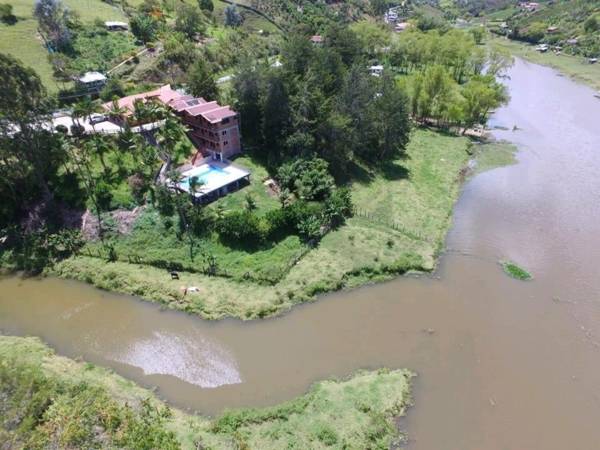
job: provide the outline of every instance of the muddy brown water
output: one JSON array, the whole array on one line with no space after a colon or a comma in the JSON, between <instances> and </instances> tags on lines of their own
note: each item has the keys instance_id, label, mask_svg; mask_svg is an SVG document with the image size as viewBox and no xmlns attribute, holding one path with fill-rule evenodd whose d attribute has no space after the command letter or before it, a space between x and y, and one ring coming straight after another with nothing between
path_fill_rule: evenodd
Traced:
<instances>
[{"instance_id":1,"label":"muddy brown water","mask_svg":"<svg viewBox=\"0 0 600 450\"><path fill-rule=\"evenodd\" d=\"M492 121L498 135L519 145L518 164L484 173L467 183L455 209L454 225L447 239L448 250L433 277L401 278L391 282L326 296L313 304L298 307L283 317L249 323L232 320L211 323L132 298L99 291L83 284L56 279L30 280L11 278L0 280L0 329L5 333L40 336L60 353L107 366L147 387L156 386L159 395L175 405L213 415L228 407L272 405L303 393L313 381L333 376L344 376L360 368L406 367L418 372L414 388L415 405L400 425L409 433L409 450L600 449L600 135L600 104L590 89L559 76L553 70L518 60L507 81L512 97L510 104L496 113ZM512 258L533 272L536 280L522 283L504 275L497 261Z\"/></svg>"}]
</instances>

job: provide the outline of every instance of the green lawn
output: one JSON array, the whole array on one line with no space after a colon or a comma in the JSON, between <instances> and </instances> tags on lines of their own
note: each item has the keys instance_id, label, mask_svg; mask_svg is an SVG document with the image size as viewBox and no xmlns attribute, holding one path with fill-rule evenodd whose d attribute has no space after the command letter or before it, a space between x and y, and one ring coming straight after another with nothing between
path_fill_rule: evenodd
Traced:
<instances>
[{"instance_id":1,"label":"green lawn","mask_svg":"<svg viewBox=\"0 0 600 450\"><path fill-rule=\"evenodd\" d=\"M37 33L37 23L32 14L35 0L11 0L7 2L13 5L13 12L19 19L15 25L0 24L0 52L11 54L22 61L26 65L33 68L40 76L41 80L50 92L56 92L61 86L54 79L52 75L52 68L47 57L47 53L40 38ZM104 20L126 20L121 10L100 0L64 0L64 3L78 13L83 22L90 22L97 18Z\"/></svg>"},{"instance_id":2,"label":"green lawn","mask_svg":"<svg viewBox=\"0 0 600 450\"><path fill-rule=\"evenodd\" d=\"M220 204L226 210L234 210L244 207L246 200L246 196L249 195L256 201L258 213L263 213L269 210L278 208L280 205L278 198L269 194L265 188L263 183L269 176L265 168L248 156L244 155L235 159L234 163L251 172L251 185L239 191L229 195L221 199L212 205L213 208Z\"/></svg>"},{"instance_id":3,"label":"green lawn","mask_svg":"<svg viewBox=\"0 0 600 450\"><path fill-rule=\"evenodd\" d=\"M563 54L557 55L552 52L541 53L534 50L534 46L528 45L519 42L498 38L491 40L491 44L508 50L514 55L528 60L535 63L552 67L566 75L587 84L596 89L600 90L600 63L590 64L587 59L579 56L574 56Z\"/></svg>"},{"instance_id":4,"label":"green lawn","mask_svg":"<svg viewBox=\"0 0 600 450\"><path fill-rule=\"evenodd\" d=\"M315 384L306 394L277 406L258 409L243 409L228 411L213 420L171 408L169 416L147 428L138 429L138 439L170 430L183 449L211 448L228 449L252 448L261 449L302 448L388 448L400 438L395 422L411 404L410 385L413 374L406 370L380 370L358 373L348 379L323 381ZM165 406L155 395L109 370L55 355L53 351L36 338L0 336L0 376L8 377L0 386L3 406L0 410L0 440L11 448L23 448L30 439L38 443L52 441L62 448L116 448L114 439L124 438L114 428L126 426L139 417L144 400L155 408L164 410ZM126 421L114 421L126 410L133 412Z\"/></svg>"}]
</instances>

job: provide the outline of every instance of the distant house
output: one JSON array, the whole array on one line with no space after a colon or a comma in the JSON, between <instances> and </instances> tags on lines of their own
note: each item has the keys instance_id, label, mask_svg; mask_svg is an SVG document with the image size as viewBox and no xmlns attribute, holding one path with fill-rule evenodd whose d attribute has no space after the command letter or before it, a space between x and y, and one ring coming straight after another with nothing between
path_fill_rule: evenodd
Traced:
<instances>
[{"instance_id":1,"label":"distant house","mask_svg":"<svg viewBox=\"0 0 600 450\"><path fill-rule=\"evenodd\" d=\"M539 3L535 2L521 2L519 5L521 9L531 12L536 11L539 7Z\"/></svg>"},{"instance_id":2,"label":"distant house","mask_svg":"<svg viewBox=\"0 0 600 450\"><path fill-rule=\"evenodd\" d=\"M323 37L320 35L314 35L310 37L310 41L314 44L317 45L321 45L324 41Z\"/></svg>"},{"instance_id":3,"label":"distant house","mask_svg":"<svg viewBox=\"0 0 600 450\"><path fill-rule=\"evenodd\" d=\"M536 46L535 50L539 52L544 53L548 51L549 50L549 46L546 44L541 44L537 46Z\"/></svg>"},{"instance_id":4,"label":"distant house","mask_svg":"<svg viewBox=\"0 0 600 450\"><path fill-rule=\"evenodd\" d=\"M401 32L409 28L410 27L410 23L408 22L400 22L395 25L394 30L397 32Z\"/></svg>"},{"instance_id":5,"label":"distant house","mask_svg":"<svg viewBox=\"0 0 600 450\"><path fill-rule=\"evenodd\" d=\"M547 28L547 32L549 33L553 33L557 32L559 28L556 26L550 26Z\"/></svg>"},{"instance_id":6,"label":"distant house","mask_svg":"<svg viewBox=\"0 0 600 450\"><path fill-rule=\"evenodd\" d=\"M95 71L91 71L84 74L84 75L76 80L77 85L79 89L84 90L91 93L93 92L97 92L103 88L106 83L107 79L105 75L99 72Z\"/></svg>"},{"instance_id":7,"label":"distant house","mask_svg":"<svg viewBox=\"0 0 600 450\"><path fill-rule=\"evenodd\" d=\"M569 39L565 42L569 45L577 45L578 43L578 39L576 38L571 38L573 39Z\"/></svg>"},{"instance_id":8,"label":"distant house","mask_svg":"<svg viewBox=\"0 0 600 450\"><path fill-rule=\"evenodd\" d=\"M122 98L117 101L118 106L124 110L122 121L134 112L136 102L140 101L145 103L151 101L157 101L170 108L182 121L189 129L188 136L197 148L198 154L195 159L200 163L205 158L223 161L241 152L241 138L239 128L239 115L228 106L223 106L214 101L210 101L184 94L173 89L168 84L155 90ZM109 112L112 108L112 102L104 103L104 108Z\"/></svg>"},{"instance_id":9,"label":"distant house","mask_svg":"<svg viewBox=\"0 0 600 450\"><path fill-rule=\"evenodd\" d=\"M380 77L383 73L384 67L381 65L373 65L369 67L369 71L372 76Z\"/></svg>"},{"instance_id":10,"label":"distant house","mask_svg":"<svg viewBox=\"0 0 600 450\"><path fill-rule=\"evenodd\" d=\"M110 31L127 31L129 27L127 23L123 22L115 21L106 21L105 23L105 27Z\"/></svg>"}]
</instances>

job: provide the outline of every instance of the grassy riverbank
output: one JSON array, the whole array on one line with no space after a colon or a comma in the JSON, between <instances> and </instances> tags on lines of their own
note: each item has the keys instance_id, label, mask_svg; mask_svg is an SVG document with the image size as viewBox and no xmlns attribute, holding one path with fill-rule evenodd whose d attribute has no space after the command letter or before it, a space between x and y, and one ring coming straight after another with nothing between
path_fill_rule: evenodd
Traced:
<instances>
[{"instance_id":1,"label":"grassy riverbank","mask_svg":"<svg viewBox=\"0 0 600 450\"><path fill-rule=\"evenodd\" d=\"M279 249L283 245L288 245L287 239L268 251L235 250L237 264L254 260L250 267L266 266L270 274L279 274L273 283L255 282L258 277L253 271L249 280L238 277L211 277L198 273L180 272L180 280L171 280L167 271L143 264L131 264L126 261L108 263L103 259L81 256L64 261L53 268L51 273L88 282L105 289L133 294L211 319L233 316L248 319L273 315L288 309L295 304L313 299L316 294L386 278L411 270L431 270L450 223L452 208L459 191L462 170L468 159L468 139L418 129L413 135L406 158L391 163L379 172L364 171L351 188L357 212L343 227L326 235L315 249L306 248L298 262L291 260L303 248ZM153 246L162 245L160 239L143 239L145 252L152 253ZM182 295L181 286L198 286L198 292ZM229 271L235 275L238 271L230 260Z\"/></svg>"},{"instance_id":2,"label":"grassy riverbank","mask_svg":"<svg viewBox=\"0 0 600 450\"><path fill-rule=\"evenodd\" d=\"M362 372L342 381L326 381L315 384L307 394L277 406L259 409L230 410L214 420L168 408L150 392L108 370L58 356L36 338L0 336L0 398L4 399L0 407L0 440L11 448L43 448L53 446L60 448L160 448L164 449L193 448L235 449L244 448L389 448L391 443L399 438L393 419L404 414L410 403L410 381L412 374L406 370Z\"/></svg>"},{"instance_id":3,"label":"grassy riverbank","mask_svg":"<svg viewBox=\"0 0 600 450\"><path fill-rule=\"evenodd\" d=\"M179 273L180 280L171 280L167 271L147 264L136 264L121 260L110 264L100 258L80 256L63 261L51 269L49 273L90 283L104 289L135 295L210 319L218 319L228 316L251 319L276 315L299 303L313 300L317 294L384 280L409 271L432 271L450 225L453 205L457 198L472 148L468 138L449 136L427 130L415 130L405 158L391 163L378 172L365 171L351 187L357 214L342 227L326 235L315 249L303 248L297 243L283 241L267 251L255 252L236 251L223 257L231 276L211 276L185 271ZM483 146L474 153L485 162L483 169L507 163L505 152L498 146ZM251 261L248 271L268 268L259 273L275 275L273 283L257 282L254 271L248 279L237 277L236 265L243 265ZM142 240L142 250L150 254L155 246L162 246L166 237ZM193 286L199 289L184 296L181 286ZM258 201L268 205L268 198L257 197ZM235 194L222 200L233 202ZM171 248L168 253L177 255L176 249ZM300 251L302 258L293 260Z\"/></svg>"},{"instance_id":4,"label":"grassy riverbank","mask_svg":"<svg viewBox=\"0 0 600 450\"><path fill-rule=\"evenodd\" d=\"M545 53L536 52L533 45L528 45L515 41L500 38L496 38L491 41L491 45L497 46L509 51L514 55L535 63L551 67L576 80L585 83L600 91L600 64L589 64L585 58L578 56L573 56L565 54L556 54L550 51Z\"/></svg>"}]
</instances>

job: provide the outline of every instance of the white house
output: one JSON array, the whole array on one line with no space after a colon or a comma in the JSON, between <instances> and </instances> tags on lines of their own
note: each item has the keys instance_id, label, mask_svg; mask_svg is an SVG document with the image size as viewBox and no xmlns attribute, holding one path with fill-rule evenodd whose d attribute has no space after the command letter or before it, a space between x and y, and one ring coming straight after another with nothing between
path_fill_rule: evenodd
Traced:
<instances>
[{"instance_id":1,"label":"white house","mask_svg":"<svg viewBox=\"0 0 600 450\"><path fill-rule=\"evenodd\" d=\"M99 72L95 71L89 71L91 72L86 72L83 76L77 79L77 83L80 88L91 92L94 91L98 91L102 89L106 83L107 79L105 75Z\"/></svg>"},{"instance_id":2,"label":"white house","mask_svg":"<svg viewBox=\"0 0 600 450\"><path fill-rule=\"evenodd\" d=\"M127 31L128 29L128 24L124 22L114 21L106 21L105 24L106 28L110 31Z\"/></svg>"},{"instance_id":3,"label":"white house","mask_svg":"<svg viewBox=\"0 0 600 450\"><path fill-rule=\"evenodd\" d=\"M381 65L374 65L369 67L369 71L372 76L380 77L383 73L384 67Z\"/></svg>"}]
</instances>

